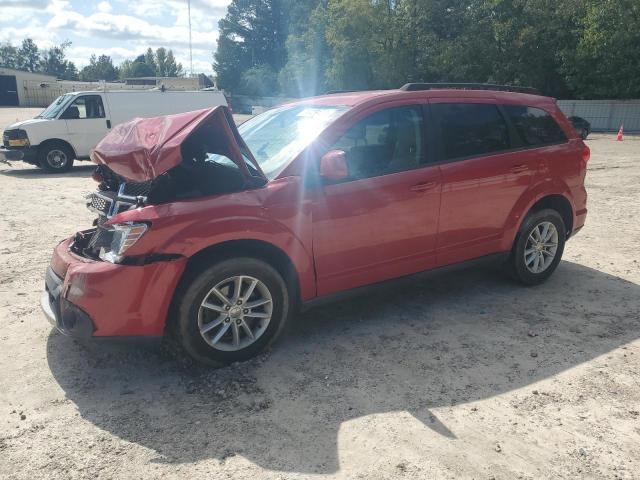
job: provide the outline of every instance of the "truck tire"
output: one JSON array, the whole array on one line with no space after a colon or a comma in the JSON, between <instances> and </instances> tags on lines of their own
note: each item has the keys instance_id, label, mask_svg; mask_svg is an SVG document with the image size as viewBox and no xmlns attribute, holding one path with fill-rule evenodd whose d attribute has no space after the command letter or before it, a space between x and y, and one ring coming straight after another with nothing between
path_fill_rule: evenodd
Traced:
<instances>
[{"instance_id":1,"label":"truck tire","mask_svg":"<svg viewBox=\"0 0 640 480\"><path fill-rule=\"evenodd\" d=\"M74 152L69 146L61 142L49 142L40 148L39 153L39 165L46 171L50 173L62 173L70 171L73 166L74 158Z\"/></svg>"}]
</instances>

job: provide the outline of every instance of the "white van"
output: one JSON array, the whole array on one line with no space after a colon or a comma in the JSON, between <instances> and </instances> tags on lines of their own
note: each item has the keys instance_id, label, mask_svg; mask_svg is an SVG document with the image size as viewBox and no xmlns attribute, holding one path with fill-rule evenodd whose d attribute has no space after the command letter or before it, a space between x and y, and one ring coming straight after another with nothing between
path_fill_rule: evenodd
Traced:
<instances>
[{"instance_id":1,"label":"white van","mask_svg":"<svg viewBox=\"0 0 640 480\"><path fill-rule=\"evenodd\" d=\"M71 169L74 159L83 160L89 158L90 151L109 131L113 126L137 117L151 117L185 112L222 105L227 106L227 100L221 91L153 91L89 91L68 93L61 96L35 118L13 124L3 132L3 144L6 149L22 151L24 161L41 167L50 172L63 172Z\"/></svg>"}]
</instances>

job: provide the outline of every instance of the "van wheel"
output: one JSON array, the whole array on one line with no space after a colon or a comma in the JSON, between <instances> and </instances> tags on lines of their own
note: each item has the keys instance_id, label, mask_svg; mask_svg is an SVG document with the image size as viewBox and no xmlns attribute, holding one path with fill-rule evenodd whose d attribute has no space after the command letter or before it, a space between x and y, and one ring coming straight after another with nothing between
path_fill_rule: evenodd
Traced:
<instances>
[{"instance_id":1,"label":"van wheel","mask_svg":"<svg viewBox=\"0 0 640 480\"><path fill-rule=\"evenodd\" d=\"M39 152L39 165L46 171L50 173L59 173L68 172L72 168L74 160L74 153L68 146L60 142L51 142L42 147Z\"/></svg>"},{"instance_id":2,"label":"van wheel","mask_svg":"<svg viewBox=\"0 0 640 480\"><path fill-rule=\"evenodd\" d=\"M512 276L517 280L526 285L536 285L545 281L555 271L562 257L566 238L566 228L561 216L557 211L550 209L544 209L528 215L522 225L513 247L507 266Z\"/></svg>"},{"instance_id":3,"label":"van wheel","mask_svg":"<svg viewBox=\"0 0 640 480\"><path fill-rule=\"evenodd\" d=\"M178 301L176 335L187 353L196 360L215 366L246 360L256 355L269 346L281 333L289 314L289 294L284 281L278 272L265 262L250 258L235 258L219 262L201 272L189 283Z\"/></svg>"}]
</instances>

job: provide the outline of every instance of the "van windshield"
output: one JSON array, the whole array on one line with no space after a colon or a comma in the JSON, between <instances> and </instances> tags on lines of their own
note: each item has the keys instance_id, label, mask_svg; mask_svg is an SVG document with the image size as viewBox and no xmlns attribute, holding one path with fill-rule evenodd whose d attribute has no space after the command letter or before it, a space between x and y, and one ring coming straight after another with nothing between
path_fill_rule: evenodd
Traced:
<instances>
[{"instance_id":1,"label":"van windshield","mask_svg":"<svg viewBox=\"0 0 640 480\"><path fill-rule=\"evenodd\" d=\"M297 105L299 106L285 106L267 111L243 123L238 129L241 136L253 154L267 178L271 180L296 156L314 140L332 122L346 111L349 107L337 106Z\"/></svg>"},{"instance_id":2,"label":"van windshield","mask_svg":"<svg viewBox=\"0 0 640 480\"><path fill-rule=\"evenodd\" d=\"M71 95L66 94L59 97L53 102L41 113L34 118L38 118L51 119L56 118L61 111L62 111Z\"/></svg>"}]
</instances>

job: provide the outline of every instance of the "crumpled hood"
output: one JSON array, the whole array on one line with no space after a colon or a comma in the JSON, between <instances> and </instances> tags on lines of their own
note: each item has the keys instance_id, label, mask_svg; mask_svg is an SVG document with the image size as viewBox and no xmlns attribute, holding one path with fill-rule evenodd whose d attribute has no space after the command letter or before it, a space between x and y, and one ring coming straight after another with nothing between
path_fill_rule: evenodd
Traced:
<instances>
[{"instance_id":1,"label":"crumpled hood","mask_svg":"<svg viewBox=\"0 0 640 480\"><path fill-rule=\"evenodd\" d=\"M140 182L152 180L182 162L181 144L199 127L205 125L221 149L240 169L247 178L251 176L241 152L244 152L260 175L265 177L259 166L239 134L227 107L220 106L179 114L148 118L137 118L115 126L111 132L105 136L91 152L90 157L95 164L108 166L115 173L131 181Z\"/></svg>"}]
</instances>

